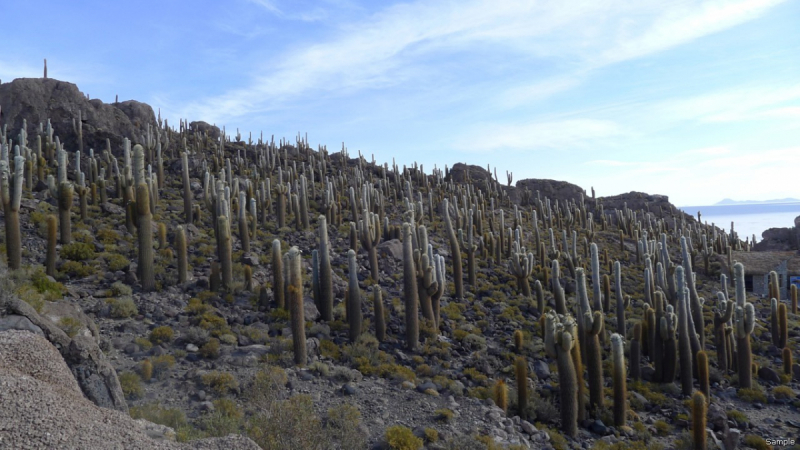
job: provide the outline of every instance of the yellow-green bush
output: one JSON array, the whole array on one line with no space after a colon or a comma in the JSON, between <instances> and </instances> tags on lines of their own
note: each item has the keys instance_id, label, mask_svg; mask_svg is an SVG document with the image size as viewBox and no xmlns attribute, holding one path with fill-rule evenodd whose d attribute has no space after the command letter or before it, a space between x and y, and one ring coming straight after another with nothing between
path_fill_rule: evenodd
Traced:
<instances>
[{"instance_id":1,"label":"yellow-green bush","mask_svg":"<svg viewBox=\"0 0 800 450\"><path fill-rule=\"evenodd\" d=\"M138 374L131 372L122 372L118 377L123 393L127 399L137 399L143 396L144 391L141 385L141 379Z\"/></svg>"},{"instance_id":2,"label":"yellow-green bush","mask_svg":"<svg viewBox=\"0 0 800 450\"><path fill-rule=\"evenodd\" d=\"M386 429L386 439L389 446L392 450L420 450L423 446L423 441L414 435L410 428L400 425L396 425Z\"/></svg>"},{"instance_id":3,"label":"yellow-green bush","mask_svg":"<svg viewBox=\"0 0 800 450\"><path fill-rule=\"evenodd\" d=\"M233 390L238 389L238 383L234 376L227 372L213 371L202 375L201 379L204 385L214 390L219 395L224 395Z\"/></svg>"},{"instance_id":4,"label":"yellow-green bush","mask_svg":"<svg viewBox=\"0 0 800 450\"><path fill-rule=\"evenodd\" d=\"M172 341L174 337L174 332L172 328L168 326L161 326L152 330L149 336L150 341L155 345L159 345L163 343L167 343Z\"/></svg>"},{"instance_id":5,"label":"yellow-green bush","mask_svg":"<svg viewBox=\"0 0 800 450\"><path fill-rule=\"evenodd\" d=\"M200 355L205 358L211 359L215 359L219 356L220 346L220 341L215 338L211 338L207 343L202 346L199 350Z\"/></svg>"},{"instance_id":6,"label":"yellow-green bush","mask_svg":"<svg viewBox=\"0 0 800 450\"><path fill-rule=\"evenodd\" d=\"M83 242L74 242L62 246L60 256L65 259L73 261L83 261L93 259L95 256L94 246Z\"/></svg>"}]
</instances>

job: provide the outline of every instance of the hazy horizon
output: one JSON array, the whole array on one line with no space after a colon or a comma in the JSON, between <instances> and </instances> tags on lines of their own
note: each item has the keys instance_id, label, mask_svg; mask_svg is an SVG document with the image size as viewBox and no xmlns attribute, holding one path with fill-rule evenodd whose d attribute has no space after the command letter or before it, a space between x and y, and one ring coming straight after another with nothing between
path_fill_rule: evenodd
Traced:
<instances>
[{"instance_id":1,"label":"hazy horizon","mask_svg":"<svg viewBox=\"0 0 800 450\"><path fill-rule=\"evenodd\" d=\"M507 169L517 180L528 178L562 179L605 197L635 191L668 196L672 204L712 204L724 198L762 200L800 196L792 183L800 148L800 68L798 61L800 4L781 0L659 1L628 2L416 1L409 2L237 0L223 3L199 1L188 7L178 3L54 2L9 2L0 7L5 23L0 32L6 50L0 58L0 80L42 76L42 60L47 57L49 77L76 83L83 92L105 101L134 99L150 104L175 126L180 118L224 125L229 135L254 133L294 139L298 132L308 133L310 145L324 144L334 153L343 145L381 162L422 163L427 171L460 162L495 168L503 185ZM101 26L45 27L33 33L27 26L33 16L39 23L94 24Z\"/></svg>"}]
</instances>

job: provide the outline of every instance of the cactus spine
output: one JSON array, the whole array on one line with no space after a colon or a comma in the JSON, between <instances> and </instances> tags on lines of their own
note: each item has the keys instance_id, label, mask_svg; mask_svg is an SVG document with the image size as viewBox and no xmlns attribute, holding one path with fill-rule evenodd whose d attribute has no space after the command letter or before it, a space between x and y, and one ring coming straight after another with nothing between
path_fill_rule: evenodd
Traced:
<instances>
[{"instance_id":1,"label":"cactus spine","mask_svg":"<svg viewBox=\"0 0 800 450\"><path fill-rule=\"evenodd\" d=\"M406 341L406 348L411 351L416 349L419 341L418 300L416 272L413 259L412 236L411 223L403 223L403 257L404 291L405 313Z\"/></svg>"},{"instance_id":2,"label":"cactus spine","mask_svg":"<svg viewBox=\"0 0 800 450\"><path fill-rule=\"evenodd\" d=\"M279 239L274 239L272 245L272 267L273 277L272 288L277 308L285 308L285 297L283 269L283 263L281 253L281 244Z\"/></svg>"},{"instance_id":3,"label":"cactus spine","mask_svg":"<svg viewBox=\"0 0 800 450\"><path fill-rule=\"evenodd\" d=\"M319 228L318 243L319 279L319 292L320 296L319 301L319 307L321 315L324 320L329 322L333 320L333 303L332 276L330 260L329 240L327 228L327 220L324 215L320 215L318 219Z\"/></svg>"},{"instance_id":4,"label":"cactus spine","mask_svg":"<svg viewBox=\"0 0 800 450\"><path fill-rule=\"evenodd\" d=\"M384 342L386 338L386 322L382 297L382 292L380 286L376 284L372 285L373 297L373 306L375 318L376 336L379 342Z\"/></svg>"},{"instance_id":5,"label":"cactus spine","mask_svg":"<svg viewBox=\"0 0 800 450\"><path fill-rule=\"evenodd\" d=\"M444 198L442 204L447 234L450 245L451 253L453 260L453 271L455 290L455 298L460 300L464 298L463 285L463 276L461 254L459 243L450 217L449 208L449 203L447 198Z\"/></svg>"},{"instance_id":6,"label":"cactus spine","mask_svg":"<svg viewBox=\"0 0 800 450\"><path fill-rule=\"evenodd\" d=\"M744 266L740 263L734 264L734 273L736 308L734 314L734 322L736 337L736 346L737 352L736 357L738 369L738 379L740 388L752 388L752 357L750 336L755 325L753 304L746 301L744 273Z\"/></svg>"},{"instance_id":7,"label":"cactus spine","mask_svg":"<svg viewBox=\"0 0 800 450\"><path fill-rule=\"evenodd\" d=\"M356 256L355 252L351 248L348 252L348 294L347 317L349 325L349 338L351 342L355 342L361 334L362 321L361 302L361 294L358 282Z\"/></svg>"},{"instance_id":8,"label":"cactus spine","mask_svg":"<svg viewBox=\"0 0 800 450\"><path fill-rule=\"evenodd\" d=\"M290 309L290 317L292 333L294 357L295 364L304 366L307 362L304 312L303 305L303 297L302 274L300 250L296 247L291 247L287 254L288 278L288 297Z\"/></svg>"},{"instance_id":9,"label":"cactus spine","mask_svg":"<svg viewBox=\"0 0 800 450\"><path fill-rule=\"evenodd\" d=\"M625 425L627 407L626 400L627 396L626 381L626 375L624 355L624 345L622 336L615 332L611 337L611 346L613 366L613 387L614 405L613 410L614 426L619 427Z\"/></svg>"},{"instance_id":10,"label":"cactus spine","mask_svg":"<svg viewBox=\"0 0 800 450\"><path fill-rule=\"evenodd\" d=\"M176 250L178 254L178 281L180 284L187 283L188 275L187 241L184 227L179 225L176 230L175 238Z\"/></svg>"},{"instance_id":11,"label":"cactus spine","mask_svg":"<svg viewBox=\"0 0 800 450\"><path fill-rule=\"evenodd\" d=\"M154 261L153 240L151 220L152 216L150 208L149 189L146 184L141 183L136 187L136 207L138 216L139 264L139 270L142 280L142 289L147 292L151 291L155 289Z\"/></svg>"},{"instance_id":12,"label":"cactus spine","mask_svg":"<svg viewBox=\"0 0 800 450\"><path fill-rule=\"evenodd\" d=\"M10 171L7 160L0 161L0 191L5 217L6 241L6 249L9 269L15 270L21 268L21 248L22 250L19 216L24 176L25 157L17 155L14 159L13 175Z\"/></svg>"},{"instance_id":13,"label":"cactus spine","mask_svg":"<svg viewBox=\"0 0 800 450\"><path fill-rule=\"evenodd\" d=\"M560 316L550 312L545 315L545 350L550 357L556 359L557 363L559 380L560 409L561 429L564 434L570 437L576 437L578 430L578 398L579 394L576 370L571 352L574 346L576 331L575 321L569 316Z\"/></svg>"},{"instance_id":14,"label":"cactus spine","mask_svg":"<svg viewBox=\"0 0 800 450\"><path fill-rule=\"evenodd\" d=\"M700 392L698 391L693 394L691 401L692 419L692 428L693 450L706 450L707 446L706 441L706 428L707 414L706 397Z\"/></svg>"}]
</instances>

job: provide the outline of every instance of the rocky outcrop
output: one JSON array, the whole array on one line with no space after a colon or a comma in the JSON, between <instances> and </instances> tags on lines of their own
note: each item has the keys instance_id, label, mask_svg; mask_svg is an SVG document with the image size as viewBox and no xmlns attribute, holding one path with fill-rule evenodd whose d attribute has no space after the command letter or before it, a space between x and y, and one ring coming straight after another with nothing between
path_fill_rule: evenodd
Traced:
<instances>
[{"instance_id":1,"label":"rocky outcrop","mask_svg":"<svg viewBox=\"0 0 800 450\"><path fill-rule=\"evenodd\" d=\"M189 123L189 127L191 131L195 131L201 134L207 134L208 137L214 140L218 140L221 134L220 128L214 125L209 124L203 121L194 121Z\"/></svg>"},{"instance_id":2,"label":"rocky outcrop","mask_svg":"<svg viewBox=\"0 0 800 450\"><path fill-rule=\"evenodd\" d=\"M562 205L568 200L574 200L579 202L582 195L586 196L584 189L579 186L563 181L552 180L548 179L526 179L516 182L516 194L520 202L526 189L531 193L531 201L537 197L537 190L542 200L546 197L550 199L553 203L557 200ZM511 200L516 200L513 196Z\"/></svg>"},{"instance_id":3,"label":"rocky outcrop","mask_svg":"<svg viewBox=\"0 0 800 450\"><path fill-rule=\"evenodd\" d=\"M81 333L71 338L48 318L41 315L27 303L7 294L0 296L0 329L7 330L18 329L30 331L47 339L59 352L71 371L81 390L87 398L99 406L127 412L128 408L116 372L100 349L91 331L97 332L93 325L87 326L89 333Z\"/></svg>"},{"instance_id":4,"label":"rocky outcrop","mask_svg":"<svg viewBox=\"0 0 800 450\"><path fill-rule=\"evenodd\" d=\"M22 449L36 448L177 449L259 449L254 442L242 436L233 435L223 438L207 439L181 444L165 439L154 439L151 435L174 436L174 433L153 433L153 429L164 428L142 420L135 420L123 412L101 408L86 399L58 351L44 338L28 331L13 330L0 332L0 393L0 447Z\"/></svg>"},{"instance_id":5,"label":"rocky outcrop","mask_svg":"<svg viewBox=\"0 0 800 450\"><path fill-rule=\"evenodd\" d=\"M762 239L751 249L755 251L796 251L800 250L800 216L794 219L795 226L791 228L771 228L762 232Z\"/></svg>"},{"instance_id":6,"label":"rocky outcrop","mask_svg":"<svg viewBox=\"0 0 800 450\"><path fill-rule=\"evenodd\" d=\"M600 197L599 201L603 206L607 214L617 209L623 210L626 204L629 209L637 211L642 210L652 213L657 217L668 217L681 214L681 211L669 202L668 196L664 195L642 193L634 191L613 196Z\"/></svg>"},{"instance_id":7,"label":"rocky outcrop","mask_svg":"<svg viewBox=\"0 0 800 450\"><path fill-rule=\"evenodd\" d=\"M73 127L73 119L78 120L78 111L81 111L84 152L91 148L100 151L106 148L106 138L110 141L112 152L121 153L122 140L126 137L137 142L145 131L148 123L155 126L156 119L152 108L147 104L132 100L110 104L103 103L100 99L89 100L78 88L75 84L52 79L36 78L20 78L0 85L0 107L2 111L0 123L7 124L15 141L17 132L26 120L28 136L33 137L40 123L45 126L49 118L56 135L68 151L78 150L78 136ZM35 145L31 137L30 146Z\"/></svg>"}]
</instances>

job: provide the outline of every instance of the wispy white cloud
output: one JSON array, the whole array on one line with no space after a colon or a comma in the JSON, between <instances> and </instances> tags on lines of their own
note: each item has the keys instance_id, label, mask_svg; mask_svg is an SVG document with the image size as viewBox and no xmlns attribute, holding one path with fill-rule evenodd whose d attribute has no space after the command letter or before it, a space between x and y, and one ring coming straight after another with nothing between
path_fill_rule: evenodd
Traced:
<instances>
[{"instance_id":1,"label":"wispy white cloud","mask_svg":"<svg viewBox=\"0 0 800 450\"><path fill-rule=\"evenodd\" d=\"M468 1L417 2L393 5L369 17L341 25L341 31L331 36L321 36L318 42L290 50L277 65L255 69L253 73L270 73L251 76L242 87L216 97L208 98L185 107L202 115L221 121L272 108L308 96L374 89L440 75L441 68L434 65L440 58L466 53L478 58L484 50L505 53L511 58L557 59L576 62L578 71L648 55L736 25L755 18L782 0L727 0L708 3L696 1L676 3L661 0L596 2L584 1L565 3L556 1L472 0ZM535 82L528 86L513 86L502 96L506 99L536 99L567 90L580 83L580 78L574 75ZM249 0L278 16L287 14L274 0Z\"/></svg>"}]
</instances>

